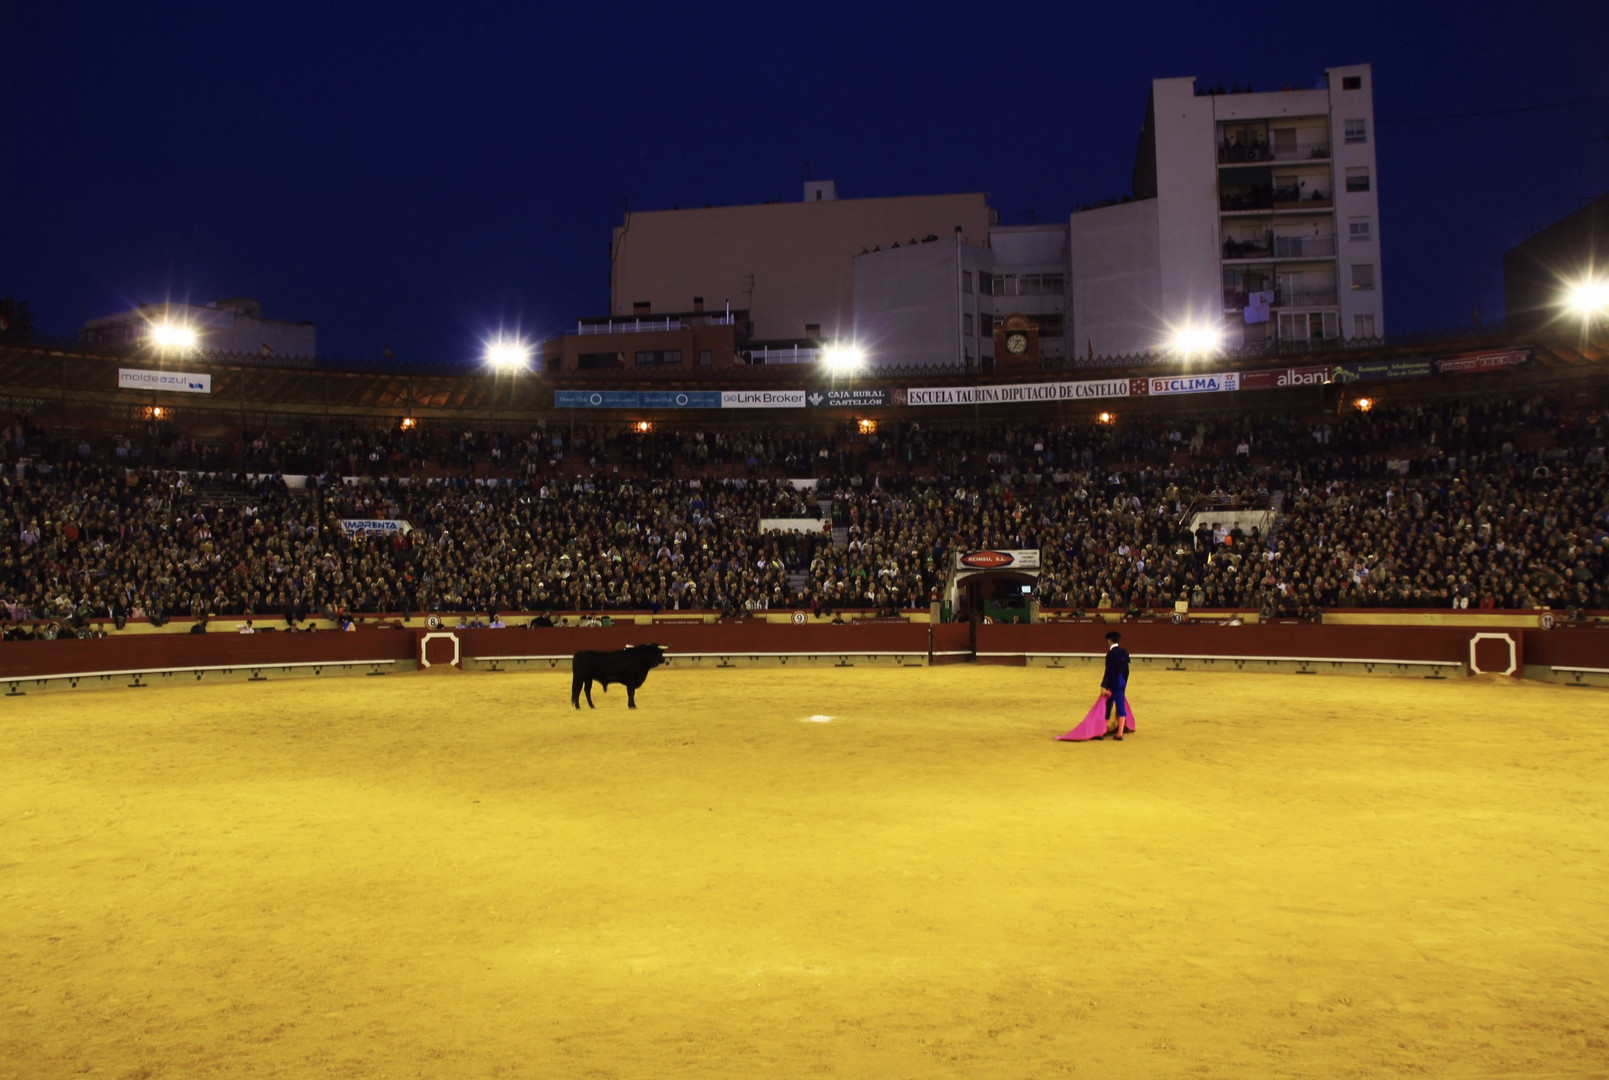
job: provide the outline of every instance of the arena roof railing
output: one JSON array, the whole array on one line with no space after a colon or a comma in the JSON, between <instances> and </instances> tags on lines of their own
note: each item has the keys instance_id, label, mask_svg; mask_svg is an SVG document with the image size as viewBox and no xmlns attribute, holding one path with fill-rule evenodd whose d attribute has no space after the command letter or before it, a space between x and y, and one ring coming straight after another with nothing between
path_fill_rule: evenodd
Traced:
<instances>
[{"instance_id":1,"label":"arena roof railing","mask_svg":"<svg viewBox=\"0 0 1609 1080\"><path fill-rule=\"evenodd\" d=\"M1326 356L1338 352L1379 351L1507 337L1502 323L1487 323L1419 331L1382 337L1270 342L1217 352L1213 360L1230 365L1261 360ZM477 373L485 368L480 358L446 358L430 360L406 360L393 357L305 357L200 351L183 358L208 365L454 376ZM572 379L663 378L704 381L728 379L744 371L764 372L763 378L784 375L798 380L809 367L790 365L754 365L645 371L630 367L566 372L540 371L544 378ZM1138 353L1042 359L1033 372L1135 370L1174 365L1178 359L1165 352ZM8 345L41 351L133 361L152 359L144 350L133 346L88 343L73 337L39 337ZM860 376L865 379L963 375L973 377L980 373L947 364L872 365ZM1025 369L1013 366L982 374L1008 375L1025 373ZM169 367L179 359L168 358Z\"/></svg>"}]
</instances>

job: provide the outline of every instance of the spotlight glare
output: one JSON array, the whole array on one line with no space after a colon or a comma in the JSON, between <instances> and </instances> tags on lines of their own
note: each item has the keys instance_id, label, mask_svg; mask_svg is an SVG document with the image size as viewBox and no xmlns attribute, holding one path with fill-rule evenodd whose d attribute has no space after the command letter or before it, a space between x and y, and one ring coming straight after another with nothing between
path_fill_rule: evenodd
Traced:
<instances>
[{"instance_id":1,"label":"spotlight glare","mask_svg":"<svg viewBox=\"0 0 1609 1080\"><path fill-rule=\"evenodd\" d=\"M1609 310L1609 280L1595 279L1588 278L1571 286L1567 295L1567 304L1570 309L1583 316L1589 317Z\"/></svg>"},{"instance_id":2,"label":"spotlight glare","mask_svg":"<svg viewBox=\"0 0 1609 1080\"><path fill-rule=\"evenodd\" d=\"M516 337L499 337L486 343L485 361L491 367L501 370L514 370L528 366L531 356L531 346Z\"/></svg>"},{"instance_id":3,"label":"spotlight glare","mask_svg":"<svg viewBox=\"0 0 1609 1080\"><path fill-rule=\"evenodd\" d=\"M1222 346L1222 334L1220 330L1201 324L1185 324L1173 330L1168 342L1168 350L1185 359L1217 353Z\"/></svg>"},{"instance_id":4,"label":"spotlight glare","mask_svg":"<svg viewBox=\"0 0 1609 1080\"><path fill-rule=\"evenodd\" d=\"M1374 407L1375 403L1374 399L1367 397L1359 397L1353 403L1355 408L1362 412L1368 412Z\"/></svg>"},{"instance_id":5,"label":"spotlight glare","mask_svg":"<svg viewBox=\"0 0 1609 1080\"><path fill-rule=\"evenodd\" d=\"M192 349L197 343L198 337L194 328L181 324L164 322L152 324L149 335L150 342L159 349Z\"/></svg>"},{"instance_id":6,"label":"spotlight glare","mask_svg":"<svg viewBox=\"0 0 1609 1080\"><path fill-rule=\"evenodd\" d=\"M824 349L821 354L823 363L833 372L842 373L857 370L864 365L866 358L864 351L853 345L833 345Z\"/></svg>"}]
</instances>

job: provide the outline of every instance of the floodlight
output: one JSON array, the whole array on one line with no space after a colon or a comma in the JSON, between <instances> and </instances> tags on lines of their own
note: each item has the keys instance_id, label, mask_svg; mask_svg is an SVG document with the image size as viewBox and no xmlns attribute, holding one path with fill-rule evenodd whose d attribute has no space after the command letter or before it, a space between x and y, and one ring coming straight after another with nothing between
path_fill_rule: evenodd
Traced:
<instances>
[{"instance_id":1,"label":"floodlight","mask_svg":"<svg viewBox=\"0 0 1609 1080\"><path fill-rule=\"evenodd\" d=\"M1354 400L1353 404L1356 409L1363 412L1371 411L1375 404L1375 400L1368 397L1360 397Z\"/></svg>"},{"instance_id":2,"label":"floodlight","mask_svg":"<svg viewBox=\"0 0 1609 1080\"><path fill-rule=\"evenodd\" d=\"M1188 359L1194 357L1210 355L1220 350L1222 343L1222 334L1219 329L1202 324L1188 323L1174 328L1168 342L1168 350L1181 358Z\"/></svg>"},{"instance_id":3,"label":"floodlight","mask_svg":"<svg viewBox=\"0 0 1609 1080\"><path fill-rule=\"evenodd\" d=\"M183 350L195 347L198 341L198 335L192 327L182 324L165 322L153 324L150 329L149 340L157 348L165 350Z\"/></svg>"},{"instance_id":4,"label":"floodlight","mask_svg":"<svg viewBox=\"0 0 1609 1080\"><path fill-rule=\"evenodd\" d=\"M522 340L512 337L499 337L486 343L485 361L489 366L499 370L513 370L527 367L531 357L531 347Z\"/></svg>"},{"instance_id":5,"label":"floodlight","mask_svg":"<svg viewBox=\"0 0 1609 1080\"><path fill-rule=\"evenodd\" d=\"M857 370L864 365L866 358L864 351L852 344L827 346L822 353L822 361L834 373L844 373Z\"/></svg>"},{"instance_id":6,"label":"floodlight","mask_svg":"<svg viewBox=\"0 0 1609 1080\"><path fill-rule=\"evenodd\" d=\"M1586 318L1609 312L1609 280L1595 279L1588 278L1571 286L1567 295L1567 307Z\"/></svg>"}]
</instances>

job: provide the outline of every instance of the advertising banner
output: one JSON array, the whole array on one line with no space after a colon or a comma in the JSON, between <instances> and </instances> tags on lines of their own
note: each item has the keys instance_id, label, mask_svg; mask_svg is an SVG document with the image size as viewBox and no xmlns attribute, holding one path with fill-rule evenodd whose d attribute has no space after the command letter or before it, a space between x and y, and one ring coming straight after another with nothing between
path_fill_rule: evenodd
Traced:
<instances>
[{"instance_id":1,"label":"advertising banner","mask_svg":"<svg viewBox=\"0 0 1609 1080\"><path fill-rule=\"evenodd\" d=\"M211 374L120 368L118 374L118 389L137 389L211 394Z\"/></svg>"},{"instance_id":2,"label":"advertising banner","mask_svg":"<svg viewBox=\"0 0 1609 1080\"><path fill-rule=\"evenodd\" d=\"M623 409L665 408L720 408L722 403L720 391L614 391L592 390L555 390L555 408L600 408Z\"/></svg>"},{"instance_id":3,"label":"advertising banner","mask_svg":"<svg viewBox=\"0 0 1609 1080\"><path fill-rule=\"evenodd\" d=\"M1479 373L1521 366L1530 360L1530 351L1522 349L1466 354L1435 360L1435 371L1444 374Z\"/></svg>"},{"instance_id":4,"label":"advertising banner","mask_svg":"<svg viewBox=\"0 0 1609 1080\"><path fill-rule=\"evenodd\" d=\"M1239 389L1239 372L1161 377L1154 377L1147 380L1148 392L1151 396L1228 391Z\"/></svg>"},{"instance_id":5,"label":"advertising banner","mask_svg":"<svg viewBox=\"0 0 1609 1080\"><path fill-rule=\"evenodd\" d=\"M1399 360L1338 364L1333 367L1332 379L1336 382L1371 381L1396 378L1424 377L1432 374L1431 360L1426 359Z\"/></svg>"},{"instance_id":6,"label":"advertising banner","mask_svg":"<svg viewBox=\"0 0 1609 1080\"><path fill-rule=\"evenodd\" d=\"M720 408L801 408L806 406L805 390L766 390L764 391L720 391Z\"/></svg>"},{"instance_id":7,"label":"advertising banner","mask_svg":"<svg viewBox=\"0 0 1609 1080\"><path fill-rule=\"evenodd\" d=\"M956 568L962 570L986 570L995 569L1038 570L1040 566L1040 549L991 549L982 551L958 552L956 556Z\"/></svg>"},{"instance_id":8,"label":"advertising banner","mask_svg":"<svg viewBox=\"0 0 1609 1080\"><path fill-rule=\"evenodd\" d=\"M1292 368L1259 370L1240 373L1240 389L1244 390L1285 388L1323 385L1331 381L1332 370L1327 364Z\"/></svg>"},{"instance_id":9,"label":"advertising banner","mask_svg":"<svg viewBox=\"0 0 1609 1080\"><path fill-rule=\"evenodd\" d=\"M404 520L374 519L341 519L341 528L348 537L363 534L384 534L399 533L406 534L412 531L410 523Z\"/></svg>"},{"instance_id":10,"label":"advertising banner","mask_svg":"<svg viewBox=\"0 0 1609 1080\"><path fill-rule=\"evenodd\" d=\"M1145 393L1145 379L1118 378L1105 380L968 387L913 388L905 391L906 403L913 406L944 405L1036 403L1041 402L1126 397Z\"/></svg>"},{"instance_id":11,"label":"advertising banner","mask_svg":"<svg viewBox=\"0 0 1609 1080\"><path fill-rule=\"evenodd\" d=\"M834 389L823 391L812 391L807 394L807 402L810 407L842 408L878 407L891 405L890 392L886 389Z\"/></svg>"}]
</instances>

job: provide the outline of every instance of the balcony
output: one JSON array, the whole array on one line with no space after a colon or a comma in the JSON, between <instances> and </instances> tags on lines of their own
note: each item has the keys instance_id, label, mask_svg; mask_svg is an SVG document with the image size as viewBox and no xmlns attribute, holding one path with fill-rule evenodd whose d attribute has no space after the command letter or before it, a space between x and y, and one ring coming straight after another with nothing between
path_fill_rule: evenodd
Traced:
<instances>
[{"instance_id":1,"label":"balcony","mask_svg":"<svg viewBox=\"0 0 1609 1080\"><path fill-rule=\"evenodd\" d=\"M1220 193L1220 211L1225 214L1269 211L1306 213L1333 209L1333 201L1328 195L1317 189L1306 191L1299 187L1252 187L1226 189Z\"/></svg>"},{"instance_id":2,"label":"balcony","mask_svg":"<svg viewBox=\"0 0 1609 1080\"><path fill-rule=\"evenodd\" d=\"M688 328L690 324L677 317L668 317L659 319L612 319L602 322L578 322L575 334L580 335L594 335L675 331ZM735 315L712 314L708 316L693 316L698 325L720 326L735 325Z\"/></svg>"},{"instance_id":3,"label":"balcony","mask_svg":"<svg viewBox=\"0 0 1609 1080\"><path fill-rule=\"evenodd\" d=\"M1270 162L1326 161L1332 156L1329 141L1315 141L1273 146L1266 143L1256 143L1249 145L1225 144L1218 147L1218 164L1238 164Z\"/></svg>"},{"instance_id":4,"label":"balcony","mask_svg":"<svg viewBox=\"0 0 1609 1080\"><path fill-rule=\"evenodd\" d=\"M1291 237L1267 236L1261 239L1248 239L1226 238L1223 245L1223 257L1226 261L1241 260L1295 259L1335 257L1336 251L1336 237L1330 236Z\"/></svg>"},{"instance_id":5,"label":"balcony","mask_svg":"<svg viewBox=\"0 0 1609 1080\"><path fill-rule=\"evenodd\" d=\"M1286 309L1335 307L1338 302L1337 289L1332 286L1300 289L1273 289L1273 308ZM1226 288L1223 294L1225 311L1238 311L1248 307L1249 293Z\"/></svg>"}]
</instances>

